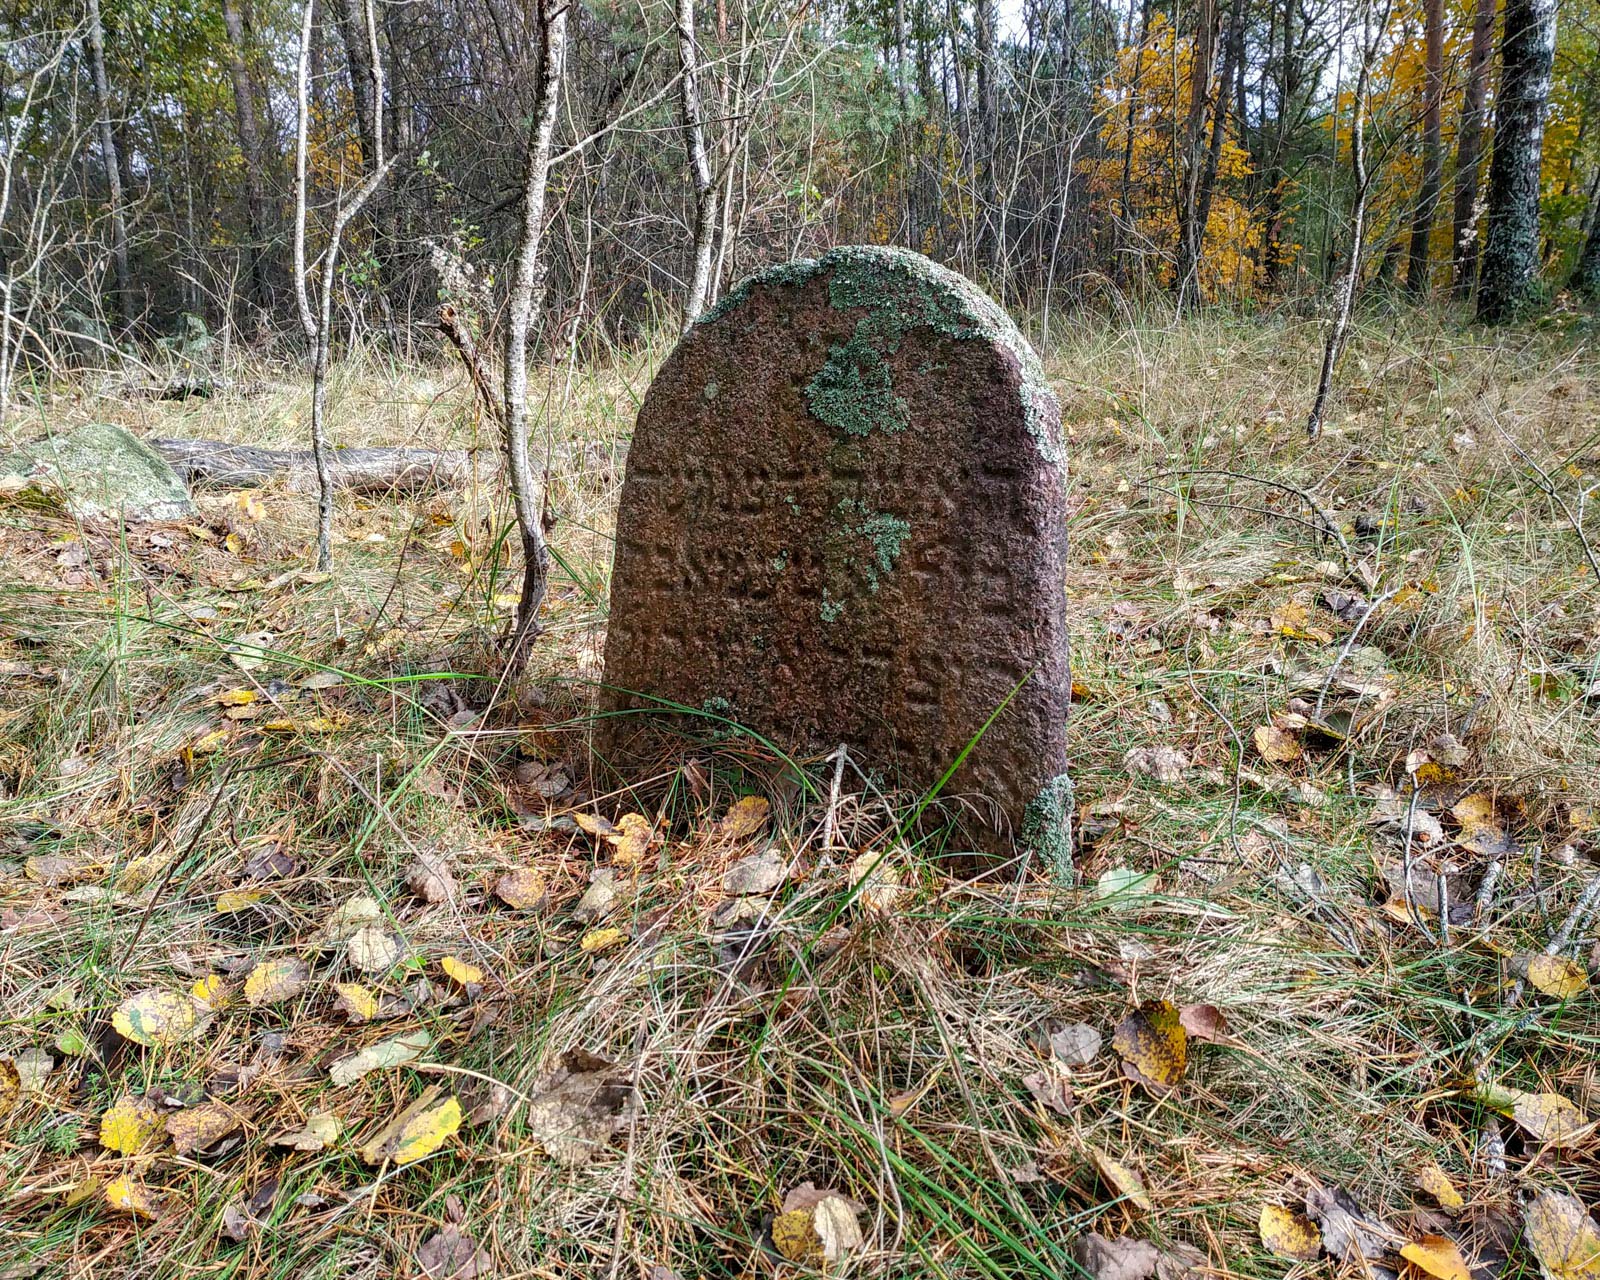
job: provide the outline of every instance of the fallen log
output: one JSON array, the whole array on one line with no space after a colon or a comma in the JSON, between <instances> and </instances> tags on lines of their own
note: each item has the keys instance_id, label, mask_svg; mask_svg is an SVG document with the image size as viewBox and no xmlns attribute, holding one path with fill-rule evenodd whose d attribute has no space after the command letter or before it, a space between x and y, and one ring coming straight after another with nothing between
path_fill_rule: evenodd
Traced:
<instances>
[{"instance_id":1,"label":"fallen log","mask_svg":"<svg viewBox=\"0 0 1600 1280\"><path fill-rule=\"evenodd\" d=\"M496 471L492 458L479 458L465 450L437 450L404 447L338 448L330 461L334 488L357 494L415 493L489 483ZM187 483L195 487L248 488L285 478L291 492L314 492L318 488L314 457L310 450L270 448L194 439L154 438L147 441Z\"/></svg>"}]
</instances>

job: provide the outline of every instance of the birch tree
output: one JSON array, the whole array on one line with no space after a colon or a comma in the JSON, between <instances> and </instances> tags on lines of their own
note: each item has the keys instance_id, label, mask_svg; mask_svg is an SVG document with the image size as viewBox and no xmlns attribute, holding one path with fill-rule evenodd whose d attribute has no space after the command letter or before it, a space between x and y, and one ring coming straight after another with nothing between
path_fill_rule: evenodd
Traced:
<instances>
[{"instance_id":1,"label":"birch tree","mask_svg":"<svg viewBox=\"0 0 1600 1280\"><path fill-rule=\"evenodd\" d=\"M1497 322L1513 316L1528 303L1537 277L1540 216L1540 172L1545 110L1549 99L1555 52L1557 0L1506 0L1501 48L1501 74L1496 100L1487 215L1487 234L1481 261L1477 313L1480 321Z\"/></svg>"},{"instance_id":2,"label":"birch tree","mask_svg":"<svg viewBox=\"0 0 1600 1280\"><path fill-rule=\"evenodd\" d=\"M303 332L311 353L312 385L311 441L318 482L318 526L315 561L320 572L330 569L333 514L332 447L327 434L327 378L330 355L333 299L339 253L346 228L377 189L393 165L394 157L381 160L348 201L342 202L336 212L322 258L316 311L308 288L306 242L308 214L308 142L310 107L310 52L314 31L315 0L304 0L296 86L297 119L294 242L294 269L297 307Z\"/></svg>"},{"instance_id":3,"label":"birch tree","mask_svg":"<svg viewBox=\"0 0 1600 1280\"><path fill-rule=\"evenodd\" d=\"M548 555L542 524L543 492L529 459L528 364L530 338L542 317L544 264L542 253L554 133L558 118L567 51L568 0L535 0L540 56L535 84L535 109L526 143L519 236L512 267L503 350L504 447L523 556L523 581L508 651L508 667L514 674L525 664L530 644L540 633L538 614L547 587Z\"/></svg>"}]
</instances>

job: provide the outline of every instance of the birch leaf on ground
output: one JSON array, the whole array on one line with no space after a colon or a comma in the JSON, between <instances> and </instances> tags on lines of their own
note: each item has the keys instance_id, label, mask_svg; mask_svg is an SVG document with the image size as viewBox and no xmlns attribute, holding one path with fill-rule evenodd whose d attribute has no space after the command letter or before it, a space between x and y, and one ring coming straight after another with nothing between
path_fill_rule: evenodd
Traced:
<instances>
[{"instance_id":1,"label":"birch leaf on ground","mask_svg":"<svg viewBox=\"0 0 1600 1280\"><path fill-rule=\"evenodd\" d=\"M1305 1216L1290 1209L1275 1205L1262 1205L1257 1229L1262 1243L1273 1255L1287 1260L1312 1261L1320 1255L1322 1247L1321 1233L1315 1223Z\"/></svg>"},{"instance_id":2,"label":"birch leaf on ground","mask_svg":"<svg viewBox=\"0 0 1600 1280\"><path fill-rule=\"evenodd\" d=\"M1454 1210L1464 1207L1465 1201L1443 1168L1435 1162L1428 1161L1417 1170L1417 1184L1419 1188L1434 1198L1443 1209Z\"/></svg>"},{"instance_id":3,"label":"birch leaf on ground","mask_svg":"<svg viewBox=\"0 0 1600 1280\"><path fill-rule=\"evenodd\" d=\"M357 894L339 905L326 919L315 938L316 944L323 947L334 947L344 945L359 930L366 925L382 920L383 910L379 903L369 895Z\"/></svg>"},{"instance_id":4,"label":"birch leaf on ground","mask_svg":"<svg viewBox=\"0 0 1600 1280\"><path fill-rule=\"evenodd\" d=\"M482 969L453 955L447 955L440 961L443 972L454 981L464 987L480 983L484 980L485 975Z\"/></svg>"},{"instance_id":5,"label":"birch leaf on ground","mask_svg":"<svg viewBox=\"0 0 1600 1280\"><path fill-rule=\"evenodd\" d=\"M338 1137L342 1127L338 1117L328 1111L311 1115L301 1127L280 1133L271 1139L272 1144L306 1152L319 1151L331 1145Z\"/></svg>"},{"instance_id":6,"label":"birch leaf on ground","mask_svg":"<svg viewBox=\"0 0 1600 1280\"><path fill-rule=\"evenodd\" d=\"M455 1227L450 1227L429 1238L417 1251L416 1259L429 1280L485 1280L494 1273L492 1260L486 1251L472 1238Z\"/></svg>"},{"instance_id":7,"label":"birch leaf on ground","mask_svg":"<svg viewBox=\"0 0 1600 1280\"><path fill-rule=\"evenodd\" d=\"M858 1219L864 1206L832 1190L818 1188L808 1181L787 1194L771 1228L774 1246L785 1258L798 1263L837 1263L864 1242Z\"/></svg>"},{"instance_id":8,"label":"birch leaf on ground","mask_svg":"<svg viewBox=\"0 0 1600 1280\"><path fill-rule=\"evenodd\" d=\"M1565 1000L1580 994L1589 987L1586 970L1574 961L1565 957L1537 953L1519 955L1512 958L1510 965L1513 971L1526 978L1530 985L1543 994L1559 1000Z\"/></svg>"},{"instance_id":9,"label":"birch leaf on ground","mask_svg":"<svg viewBox=\"0 0 1600 1280\"><path fill-rule=\"evenodd\" d=\"M254 1007L281 1003L293 998L303 990L310 977L309 965L297 958L260 962L252 969L244 984L244 996L247 1003Z\"/></svg>"},{"instance_id":10,"label":"birch leaf on ground","mask_svg":"<svg viewBox=\"0 0 1600 1280\"><path fill-rule=\"evenodd\" d=\"M1125 1074L1157 1092L1168 1092L1181 1081L1186 1069L1188 1036L1182 1024L1179 1010L1168 1000L1144 1002L1120 1022L1114 1032L1113 1047L1122 1058Z\"/></svg>"},{"instance_id":11,"label":"birch leaf on ground","mask_svg":"<svg viewBox=\"0 0 1600 1280\"><path fill-rule=\"evenodd\" d=\"M438 855L425 853L418 855L407 872L407 886L415 896L429 904L439 904L451 900L457 892L456 882L445 860Z\"/></svg>"},{"instance_id":12,"label":"birch leaf on ground","mask_svg":"<svg viewBox=\"0 0 1600 1280\"><path fill-rule=\"evenodd\" d=\"M1533 1197L1524 1205L1525 1242L1539 1263L1545 1280L1600 1280L1600 1230L1582 1202L1570 1194L1546 1189Z\"/></svg>"},{"instance_id":13,"label":"birch leaf on ground","mask_svg":"<svg viewBox=\"0 0 1600 1280\"><path fill-rule=\"evenodd\" d=\"M732 805L715 827L715 836L729 842L740 842L757 834L765 827L770 815L770 803L766 798L755 796L745 796Z\"/></svg>"},{"instance_id":14,"label":"birch leaf on ground","mask_svg":"<svg viewBox=\"0 0 1600 1280\"><path fill-rule=\"evenodd\" d=\"M1437 1235L1424 1235L1420 1240L1402 1245L1399 1255L1422 1271L1441 1280L1472 1280L1471 1272L1456 1243L1447 1236Z\"/></svg>"},{"instance_id":15,"label":"birch leaf on ground","mask_svg":"<svg viewBox=\"0 0 1600 1280\"><path fill-rule=\"evenodd\" d=\"M159 1047L178 1043L191 1037L196 1032L199 1013L193 1001L184 993L148 988L125 1000L113 1013L113 1027L125 1038L146 1047Z\"/></svg>"},{"instance_id":16,"label":"birch leaf on ground","mask_svg":"<svg viewBox=\"0 0 1600 1280\"><path fill-rule=\"evenodd\" d=\"M124 1095L102 1115L98 1139L102 1146L125 1155L132 1155L144 1149L157 1134L161 1126L160 1112L153 1103L143 1097Z\"/></svg>"},{"instance_id":17,"label":"birch leaf on ground","mask_svg":"<svg viewBox=\"0 0 1600 1280\"><path fill-rule=\"evenodd\" d=\"M1513 1104L1510 1113L1512 1119L1533 1137L1559 1147L1577 1144L1588 1131L1591 1123L1588 1116L1577 1106L1561 1095L1550 1093L1531 1094L1525 1093L1519 1095Z\"/></svg>"},{"instance_id":18,"label":"birch leaf on ground","mask_svg":"<svg viewBox=\"0 0 1600 1280\"><path fill-rule=\"evenodd\" d=\"M166 1116L166 1130L178 1154L185 1155L209 1150L240 1129L247 1118L245 1114L219 1102L208 1102L191 1107L187 1107Z\"/></svg>"},{"instance_id":19,"label":"birch leaf on ground","mask_svg":"<svg viewBox=\"0 0 1600 1280\"><path fill-rule=\"evenodd\" d=\"M1263 759L1273 763L1289 763L1299 759L1302 754L1301 743L1293 734L1275 725L1265 724L1255 728L1253 736L1256 749Z\"/></svg>"},{"instance_id":20,"label":"birch leaf on ground","mask_svg":"<svg viewBox=\"0 0 1600 1280\"><path fill-rule=\"evenodd\" d=\"M538 906L545 898L547 887L546 879L533 868L522 867L510 870L501 875L494 886L495 895L512 908L518 910L531 909Z\"/></svg>"},{"instance_id":21,"label":"birch leaf on ground","mask_svg":"<svg viewBox=\"0 0 1600 1280\"><path fill-rule=\"evenodd\" d=\"M335 1085L348 1085L371 1071L396 1067L415 1059L427 1050L432 1042L428 1032L417 1030L371 1044L352 1054L336 1060L329 1068L330 1078Z\"/></svg>"},{"instance_id":22,"label":"birch leaf on ground","mask_svg":"<svg viewBox=\"0 0 1600 1280\"><path fill-rule=\"evenodd\" d=\"M44 1092L48 1077L55 1067L55 1059L46 1051L35 1047L23 1050L11 1059L11 1064L17 1076L21 1093L26 1096ZM5 1085L0 1081L0 1115L6 1110L3 1096Z\"/></svg>"},{"instance_id":23,"label":"birch leaf on ground","mask_svg":"<svg viewBox=\"0 0 1600 1280\"><path fill-rule=\"evenodd\" d=\"M113 1209L146 1219L152 1220L158 1218L166 1208L166 1199L130 1176L122 1176L105 1185L104 1195L107 1203Z\"/></svg>"},{"instance_id":24,"label":"birch leaf on ground","mask_svg":"<svg viewBox=\"0 0 1600 1280\"><path fill-rule=\"evenodd\" d=\"M0 1059L0 1121L5 1121L20 1099L22 1092L20 1073L14 1063L8 1059Z\"/></svg>"},{"instance_id":25,"label":"birch leaf on ground","mask_svg":"<svg viewBox=\"0 0 1600 1280\"><path fill-rule=\"evenodd\" d=\"M346 949L348 958L357 969L365 973L384 973L399 962L404 953L403 945L397 937L381 925L375 923L362 926L349 938Z\"/></svg>"},{"instance_id":26,"label":"birch leaf on ground","mask_svg":"<svg viewBox=\"0 0 1600 1280\"><path fill-rule=\"evenodd\" d=\"M1091 1158L1102 1179L1122 1197L1144 1211L1153 1211L1154 1207L1145 1184L1139 1174L1128 1166L1116 1160L1097 1146L1090 1146L1089 1150Z\"/></svg>"}]
</instances>

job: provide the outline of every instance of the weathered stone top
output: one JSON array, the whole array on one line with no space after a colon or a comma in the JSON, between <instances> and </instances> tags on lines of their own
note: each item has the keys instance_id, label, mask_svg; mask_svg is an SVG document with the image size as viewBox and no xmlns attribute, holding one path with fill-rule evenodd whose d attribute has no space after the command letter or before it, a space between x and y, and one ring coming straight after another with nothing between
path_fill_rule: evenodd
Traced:
<instances>
[{"instance_id":1,"label":"weathered stone top","mask_svg":"<svg viewBox=\"0 0 1600 1280\"><path fill-rule=\"evenodd\" d=\"M821 275L829 276L829 301L837 309L869 309L836 364L865 359L874 368L884 367L872 358L874 344L895 351L904 332L923 326L950 338L996 342L1014 355L1023 374L1019 393L1023 411L1042 458L1060 467L1066 462L1057 422L1046 422L1055 403L1038 357L1011 317L970 279L915 252L897 247L860 245L835 247L816 259L799 259L775 265L742 280L698 320L699 326L717 322L742 306L758 286L799 284ZM885 382L861 381L824 369L810 389L811 406L821 419L851 434L863 434L875 426L894 431L904 427L904 411Z\"/></svg>"}]
</instances>

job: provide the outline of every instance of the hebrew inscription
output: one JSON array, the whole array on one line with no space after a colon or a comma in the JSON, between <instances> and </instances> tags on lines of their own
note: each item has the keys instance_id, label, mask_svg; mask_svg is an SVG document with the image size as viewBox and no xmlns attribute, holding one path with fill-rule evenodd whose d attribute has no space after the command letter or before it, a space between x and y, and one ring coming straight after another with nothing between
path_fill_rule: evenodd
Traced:
<instances>
[{"instance_id":1,"label":"hebrew inscription","mask_svg":"<svg viewBox=\"0 0 1600 1280\"><path fill-rule=\"evenodd\" d=\"M773 269L748 281L686 335L654 380L639 415L620 504L597 758L625 776L695 724L663 707L711 707L793 751L828 750L842 742L890 783L921 790L937 782L977 733L984 736L942 794L962 804L968 846L1007 851L1021 837L1059 862L1064 851L1049 844L1064 822L1065 722L1070 687L1064 602L1064 471L1057 406L1024 339L996 305L965 279L907 251L853 248Z\"/></svg>"}]
</instances>

